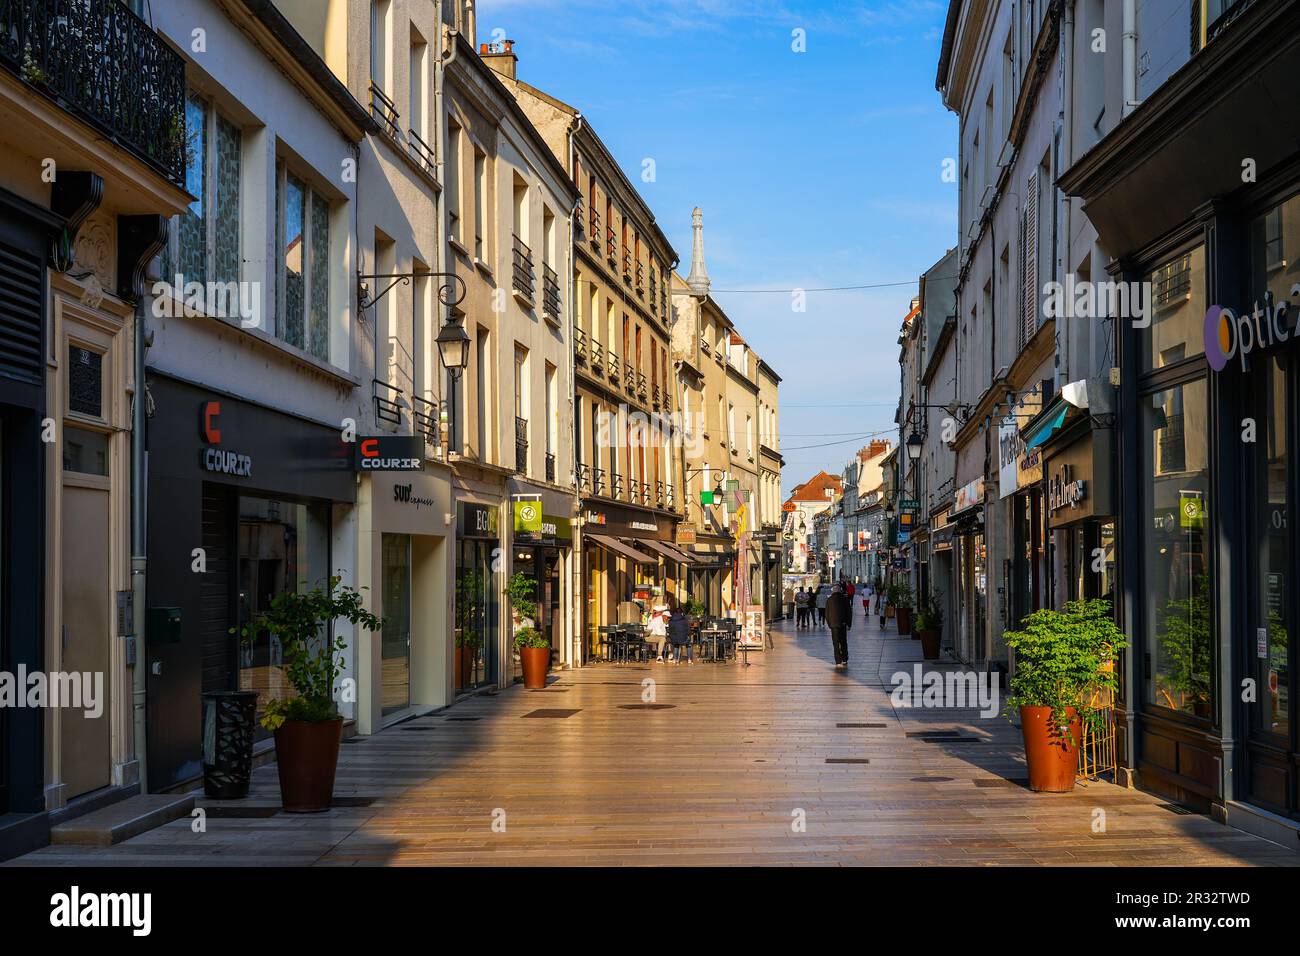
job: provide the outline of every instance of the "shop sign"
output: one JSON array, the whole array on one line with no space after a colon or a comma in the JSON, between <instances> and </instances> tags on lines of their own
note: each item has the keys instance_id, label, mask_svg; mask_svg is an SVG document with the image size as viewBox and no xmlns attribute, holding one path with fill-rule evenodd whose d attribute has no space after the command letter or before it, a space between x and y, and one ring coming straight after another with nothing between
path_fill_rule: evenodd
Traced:
<instances>
[{"instance_id":1,"label":"shop sign","mask_svg":"<svg viewBox=\"0 0 1300 956\"><path fill-rule=\"evenodd\" d=\"M857 548L858 552L866 552L868 547L869 532L863 530L857 531Z\"/></svg>"},{"instance_id":2,"label":"shop sign","mask_svg":"<svg viewBox=\"0 0 1300 956\"><path fill-rule=\"evenodd\" d=\"M676 542L680 544L690 545L694 545L697 541L695 528L678 528L676 535ZM786 534L786 540L791 540L793 536Z\"/></svg>"},{"instance_id":3,"label":"shop sign","mask_svg":"<svg viewBox=\"0 0 1300 956\"><path fill-rule=\"evenodd\" d=\"M486 538L495 539L499 537L499 523L497 507L462 501L459 515L460 521L458 530L461 537L472 538Z\"/></svg>"},{"instance_id":4,"label":"shop sign","mask_svg":"<svg viewBox=\"0 0 1300 956\"><path fill-rule=\"evenodd\" d=\"M220 448L222 436L218 421L221 411L221 403L217 401L205 401L200 404L200 437L209 444L200 451L200 465L204 470L214 473L246 478L251 477L252 458L248 455Z\"/></svg>"},{"instance_id":5,"label":"shop sign","mask_svg":"<svg viewBox=\"0 0 1300 956\"><path fill-rule=\"evenodd\" d=\"M905 498L900 501L899 506L900 510L907 511L915 511L919 510L919 504L918 500Z\"/></svg>"},{"instance_id":6,"label":"shop sign","mask_svg":"<svg viewBox=\"0 0 1300 956\"><path fill-rule=\"evenodd\" d=\"M572 540L572 523L569 519L543 514L540 503L535 501L517 501L513 503L514 519L514 530L517 535L528 535L548 539Z\"/></svg>"},{"instance_id":7,"label":"shop sign","mask_svg":"<svg viewBox=\"0 0 1300 956\"><path fill-rule=\"evenodd\" d=\"M1285 301L1275 304L1272 292L1265 292L1263 309L1256 301L1254 311L1238 315L1230 308L1214 304L1207 310L1203 324L1204 350L1207 362L1216 373L1222 371L1233 356L1237 356L1243 373L1249 369L1248 355L1257 349L1272 349L1296 335L1296 324L1288 319L1289 302ZM1300 283L1291 286L1290 299L1300 298Z\"/></svg>"},{"instance_id":8,"label":"shop sign","mask_svg":"<svg viewBox=\"0 0 1300 956\"><path fill-rule=\"evenodd\" d=\"M1043 477L1043 463L1041 446L1037 446L1031 449L1027 449L1019 458L1017 464L1017 488L1026 488L1041 481Z\"/></svg>"},{"instance_id":9,"label":"shop sign","mask_svg":"<svg viewBox=\"0 0 1300 956\"><path fill-rule=\"evenodd\" d=\"M1203 529L1204 515L1204 504L1201 492L1193 490L1182 490L1179 495L1179 524L1183 529L1198 530Z\"/></svg>"},{"instance_id":10,"label":"shop sign","mask_svg":"<svg viewBox=\"0 0 1300 956\"><path fill-rule=\"evenodd\" d=\"M370 436L358 437L355 443L355 464L358 472L396 471L419 471L423 469L424 459L424 439L420 436Z\"/></svg>"},{"instance_id":11,"label":"shop sign","mask_svg":"<svg viewBox=\"0 0 1300 956\"><path fill-rule=\"evenodd\" d=\"M1060 471L1052 475L1048 483L1047 505L1049 514L1055 515L1056 512L1064 508L1079 508L1087 496L1087 482L1082 479L1075 479L1071 464L1063 464Z\"/></svg>"},{"instance_id":12,"label":"shop sign","mask_svg":"<svg viewBox=\"0 0 1300 956\"><path fill-rule=\"evenodd\" d=\"M954 504L950 513L955 514L982 505L984 500L984 478L980 477L957 490L954 497Z\"/></svg>"}]
</instances>

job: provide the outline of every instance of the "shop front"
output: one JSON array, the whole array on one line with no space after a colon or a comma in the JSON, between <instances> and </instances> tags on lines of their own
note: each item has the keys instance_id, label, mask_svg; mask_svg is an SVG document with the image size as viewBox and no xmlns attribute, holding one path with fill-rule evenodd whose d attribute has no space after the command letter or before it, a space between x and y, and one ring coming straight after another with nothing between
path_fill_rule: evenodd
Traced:
<instances>
[{"instance_id":1,"label":"shop front","mask_svg":"<svg viewBox=\"0 0 1300 956\"><path fill-rule=\"evenodd\" d=\"M584 503L581 517L584 591L583 629L587 659L599 650L599 627L622 623L640 623L653 604L666 599L681 601L684 597L683 584L687 568L694 564L693 558L674 546L677 534L677 521L661 514L623 507L604 502L590 501Z\"/></svg>"},{"instance_id":2,"label":"shop front","mask_svg":"<svg viewBox=\"0 0 1300 956\"><path fill-rule=\"evenodd\" d=\"M983 478L977 478L957 489L950 514L955 572L958 587L957 632L954 648L960 658L969 663L988 660L987 624L988 604L988 555L984 523L985 483Z\"/></svg>"},{"instance_id":3,"label":"shop front","mask_svg":"<svg viewBox=\"0 0 1300 956\"><path fill-rule=\"evenodd\" d=\"M1050 442L1043 446L1045 481L1043 508L1060 572L1060 579L1056 583L1056 607L1067 601L1102 599L1114 604L1116 579L1116 511L1113 492L1114 433L1111 428L1098 426L1087 414L1081 414L1077 421L1065 428Z\"/></svg>"},{"instance_id":4,"label":"shop front","mask_svg":"<svg viewBox=\"0 0 1300 956\"><path fill-rule=\"evenodd\" d=\"M495 503L460 500L457 504L457 551L455 569L455 606L453 668L455 691L460 692L498 684L504 673L500 666L505 651L502 623L502 596L504 584L502 570L501 506Z\"/></svg>"},{"instance_id":5,"label":"shop front","mask_svg":"<svg viewBox=\"0 0 1300 956\"><path fill-rule=\"evenodd\" d=\"M384 461L417 463L397 470L364 472L359 492L358 579L369 582L368 599L371 611L383 619L380 632L357 634L358 733L369 734L412 715L446 705L452 698L452 567L449 516L452 512L449 468L424 459L422 439L414 439L413 454L383 455Z\"/></svg>"},{"instance_id":6,"label":"shop front","mask_svg":"<svg viewBox=\"0 0 1300 956\"><path fill-rule=\"evenodd\" d=\"M565 514L548 514L541 498L513 502L513 573L522 573L534 583L538 613L534 624L550 642L553 663L570 667L574 662L574 650L570 626L572 616L569 597L572 593L573 519ZM563 499L557 503L571 505L572 499Z\"/></svg>"},{"instance_id":7,"label":"shop front","mask_svg":"<svg viewBox=\"0 0 1300 956\"><path fill-rule=\"evenodd\" d=\"M150 791L162 791L188 783L200 776L202 750L201 693L237 689L257 691L259 714L269 699L288 692L279 642L265 632L243 645L228 630L255 619L281 593L320 586L341 569L346 583L358 583L345 569L356 568L353 540L357 488L350 455L336 428L272 410L208 388L151 371L148 382L152 408L148 429L148 568L143 656L148 663L147 708L147 763ZM270 747L269 735L258 727L259 748Z\"/></svg>"}]
</instances>

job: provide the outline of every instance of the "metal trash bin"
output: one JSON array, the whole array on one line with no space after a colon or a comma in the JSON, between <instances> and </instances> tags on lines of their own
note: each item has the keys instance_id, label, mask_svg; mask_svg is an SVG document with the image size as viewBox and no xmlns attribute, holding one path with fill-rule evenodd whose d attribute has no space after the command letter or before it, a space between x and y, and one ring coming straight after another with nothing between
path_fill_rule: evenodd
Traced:
<instances>
[{"instance_id":1,"label":"metal trash bin","mask_svg":"<svg viewBox=\"0 0 1300 956\"><path fill-rule=\"evenodd\" d=\"M246 797L249 791L251 772L257 693L253 691L217 691L203 694L203 771L205 795L210 798L228 800Z\"/></svg>"}]
</instances>

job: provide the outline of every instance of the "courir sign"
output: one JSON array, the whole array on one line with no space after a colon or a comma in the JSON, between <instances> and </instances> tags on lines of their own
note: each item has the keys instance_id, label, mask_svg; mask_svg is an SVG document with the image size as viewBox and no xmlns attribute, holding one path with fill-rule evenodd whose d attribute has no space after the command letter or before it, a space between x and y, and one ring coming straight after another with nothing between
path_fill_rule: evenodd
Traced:
<instances>
[{"instance_id":1,"label":"courir sign","mask_svg":"<svg viewBox=\"0 0 1300 956\"><path fill-rule=\"evenodd\" d=\"M1207 362L1214 371L1221 372L1234 356L1238 357L1242 371L1249 369L1248 357L1253 351L1273 348L1295 336L1296 326L1290 315L1291 305L1288 301L1275 302L1271 292L1265 292L1263 307L1257 301L1252 312L1239 314L1227 307L1213 304L1207 312L1203 324L1204 348ZM1300 282L1290 288L1290 299L1300 298Z\"/></svg>"},{"instance_id":2,"label":"courir sign","mask_svg":"<svg viewBox=\"0 0 1300 956\"><path fill-rule=\"evenodd\" d=\"M201 437L208 445L200 451L200 463L202 468L209 472L244 478L251 477L252 459L249 455L221 448L222 434L219 424L221 412L221 401L205 401L200 404L199 424Z\"/></svg>"},{"instance_id":3,"label":"courir sign","mask_svg":"<svg viewBox=\"0 0 1300 956\"><path fill-rule=\"evenodd\" d=\"M417 436L372 436L358 438L356 442L355 462L357 471L367 472L388 471L419 471L423 469L424 459L423 437Z\"/></svg>"}]
</instances>

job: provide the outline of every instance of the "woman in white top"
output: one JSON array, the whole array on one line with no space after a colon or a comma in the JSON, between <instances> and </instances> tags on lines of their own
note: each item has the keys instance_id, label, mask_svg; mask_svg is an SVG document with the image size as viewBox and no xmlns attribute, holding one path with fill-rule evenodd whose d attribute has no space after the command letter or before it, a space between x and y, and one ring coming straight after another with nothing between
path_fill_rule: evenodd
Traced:
<instances>
[{"instance_id":1,"label":"woman in white top","mask_svg":"<svg viewBox=\"0 0 1300 956\"><path fill-rule=\"evenodd\" d=\"M667 606L661 603L653 607L647 627L648 639L650 644L656 645L657 661L662 663L664 659L663 655L664 647L667 641L667 627L669 610Z\"/></svg>"}]
</instances>

